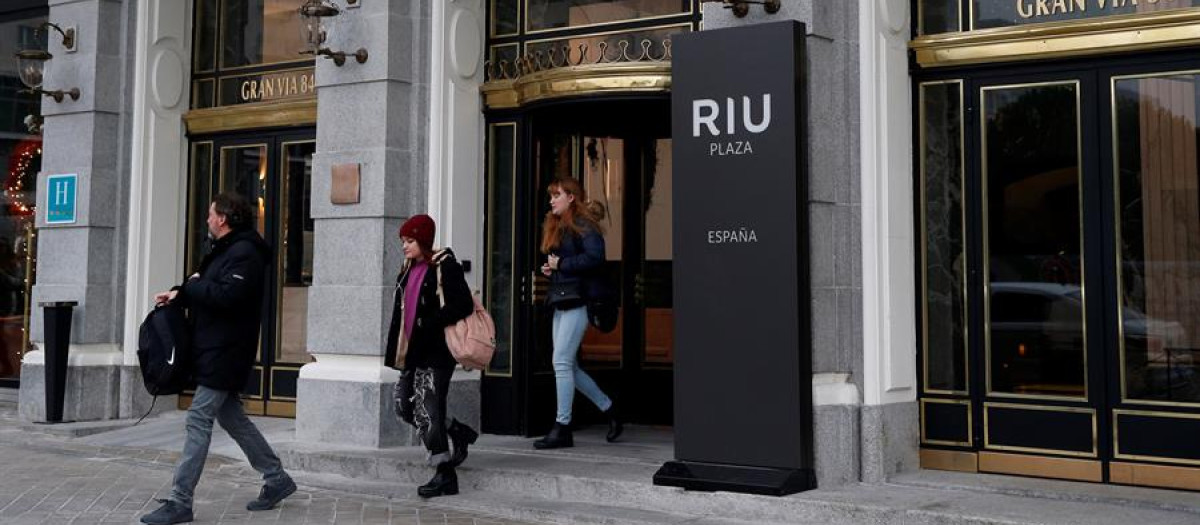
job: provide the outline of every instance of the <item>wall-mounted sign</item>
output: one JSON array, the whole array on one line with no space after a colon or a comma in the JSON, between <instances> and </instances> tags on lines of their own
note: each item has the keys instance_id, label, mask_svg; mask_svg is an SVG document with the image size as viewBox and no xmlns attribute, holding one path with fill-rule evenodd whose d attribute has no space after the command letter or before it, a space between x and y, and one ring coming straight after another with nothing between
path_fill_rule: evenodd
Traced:
<instances>
[{"instance_id":1,"label":"wall-mounted sign","mask_svg":"<svg viewBox=\"0 0 1200 525\"><path fill-rule=\"evenodd\" d=\"M45 203L46 215L46 224L68 224L76 222L77 199L77 174L59 174L57 175L49 175L46 180L46 199Z\"/></svg>"},{"instance_id":2,"label":"wall-mounted sign","mask_svg":"<svg viewBox=\"0 0 1200 525\"><path fill-rule=\"evenodd\" d=\"M676 352L674 376L675 460L667 463L655 474L654 483L703 490L723 490L778 495L814 488L808 264L804 25L791 21L673 35L672 45L672 156L676 175L673 189L674 309Z\"/></svg>"},{"instance_id":3,"label":"wall-mounted sign","mask_svg":"<svg viewBox=\"0 0 1200 525\"><path fill-rule=\"evenodd\" d=\"M1093 18L1123 14L1144 13L1169 9L1191 7L1199 2L1195 0L1004 0L987 2L974 2L972 7L975 18L974 28L979 29L1048 22Z\"/></svg>"},{"instance_id":4,"label":"wall-mounted sign","mask_svg":"<svg viewBox=\"0 0 1200 525\"><path fill-rule=\"evenodd\" d=\"M250 75L243 75L220 78L220 87L218 105L223 106L283 100L316 96L315 76L313 68L300 69Z\"/></svg>"}]
</instances>

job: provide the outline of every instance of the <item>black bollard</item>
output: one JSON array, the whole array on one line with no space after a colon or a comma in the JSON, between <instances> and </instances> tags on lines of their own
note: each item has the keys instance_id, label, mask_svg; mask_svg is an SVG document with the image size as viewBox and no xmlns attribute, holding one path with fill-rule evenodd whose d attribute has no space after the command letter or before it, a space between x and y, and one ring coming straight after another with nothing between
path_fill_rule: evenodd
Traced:
<instances>
[{"instance_id":1,"label":"black bollard","mask_svg":"<svg viewBox=\"0 0 1200 525\"><path fill-rule=\"evenodd\" d=\"M62 423L67 372L68 353L73 309L78 303L74 301L62 301L60 302L42 302L38 305L44 309L44 334L46 423Z\"/></svg>"}]
</instances>

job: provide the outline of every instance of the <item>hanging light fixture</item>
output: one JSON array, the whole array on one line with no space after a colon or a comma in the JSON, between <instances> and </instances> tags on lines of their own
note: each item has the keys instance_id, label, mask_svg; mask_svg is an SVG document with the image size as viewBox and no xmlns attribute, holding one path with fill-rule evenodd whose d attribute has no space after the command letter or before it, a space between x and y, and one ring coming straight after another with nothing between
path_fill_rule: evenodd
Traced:
<instances>
[{"instance_id":1,"label":"hanging light fixture","mask_svg":"<svg viewBox=\"0 0 1200 525\"><path fill-rule=\"evenodd\" d=\"M334 51L324 46L327 36L328 19L339 15L341 11L336 5L322 0L307 0L298 10L301 20L300 28L303 41L307 44L308 48L299 53L304 54L311 54L315 56L323 56L334 61L335 65L341 67L345 62L348 53L341 51ZM366 48L360 48L351 55L360 64L365 62L369 56Z\"/></svg>"},{"instance_id":2,"label":"hanging light fixture","mask_svg":"<svg viewBox=\"0 0 1200 525\"><path fill-rule=\"evenodd\" d=\"M67 90L42 90L44 75L45 62L53 58L52 54L45 50L39 49L25 49L15 53L20 81L29 89L22 91L26 93L41 94L53 98L57 103L61 103L65 96L70 96L72 100L78 100L80 93L79 88L71 88ZM69 29L65 31L55 24L46 21L38 30L50 27L58 31L63 37L63 46L69 50L74 49L75 29Z\"/></svg>"}]
</instances>

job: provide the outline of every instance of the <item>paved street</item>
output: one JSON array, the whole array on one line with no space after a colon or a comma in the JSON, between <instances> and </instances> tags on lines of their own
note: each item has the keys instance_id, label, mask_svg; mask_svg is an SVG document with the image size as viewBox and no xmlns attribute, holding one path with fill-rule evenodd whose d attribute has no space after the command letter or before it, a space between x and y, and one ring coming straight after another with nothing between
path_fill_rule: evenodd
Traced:
<instances>
[{"instance_id":1,"label":"paved street","mask_svg":"<svg viewBox=\"0 0 1200 525\"><path fill-rule=\"evenodd\" d=\"M0 422L9 427L0 432L0 524L55 524L137 523L140 515L159 506L155 500L169 494L172 467L178 455L167 452L81 445L52 438L27 434L11 428L12 419ZM418 500L389 500L303 486L279 507L270 511L252 513L245 510L245 503L257 495L261 483L254 473L241 464L211 457L196 494L195 523L220 524L285 524L508 525L520 522L438 507Z\"/></svg>"}]
</instances>

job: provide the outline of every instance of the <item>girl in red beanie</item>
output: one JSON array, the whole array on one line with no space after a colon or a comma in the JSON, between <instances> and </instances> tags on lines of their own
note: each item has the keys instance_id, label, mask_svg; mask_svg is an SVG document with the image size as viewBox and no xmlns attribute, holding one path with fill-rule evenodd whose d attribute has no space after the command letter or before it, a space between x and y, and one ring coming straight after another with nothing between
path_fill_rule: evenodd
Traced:
<instances>
[{"instance_id":1,"label":"girl in red beanie","mask_svg":"<svg viewBox=\"0 0 1200 525\"><path fill-rule=\"evenodd\" d=\"M398 276L385 357L386 364L402 372L394 392L396 414L405 422L416 427L421 439L429 453L429 463L437 469L430 482L417 488L419 496L424 498L458 494L456 466L466 459L468 445L476 440L477 432L455 419L446 425L447 394L456 363L446 343L444 329L473 313L474 303L461 266L448 248L435 253L432 248L435 230L433 218L423 214L414 216L404 222L399 231L405 257L405 262ZM443 299L438 298L438 269L442 277ZM453 455L449 450L453 441Z\"/></svg>"}]
</instances>

